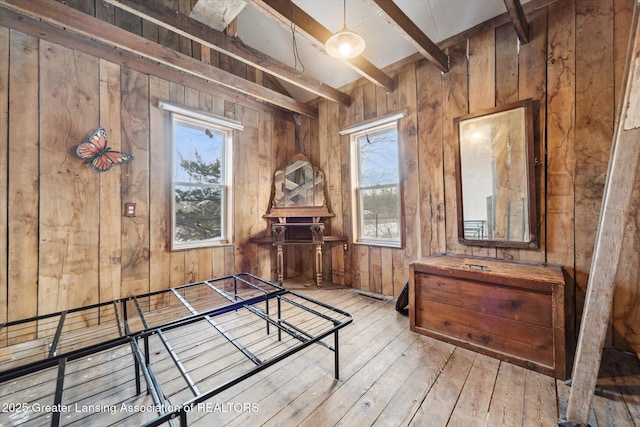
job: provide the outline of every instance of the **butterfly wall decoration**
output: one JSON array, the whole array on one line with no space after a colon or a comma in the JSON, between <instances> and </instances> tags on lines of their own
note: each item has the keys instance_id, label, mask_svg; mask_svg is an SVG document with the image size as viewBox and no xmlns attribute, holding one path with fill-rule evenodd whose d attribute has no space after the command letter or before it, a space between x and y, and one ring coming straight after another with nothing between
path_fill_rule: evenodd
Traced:
<instances>
[{"instance_id":1,"label":"butterfly wall decoration","mask_svg":"<svg viewBox=\"0 0 640 427\"><path fill-rule=\"evenodd\" d=\"M114 165L126 163L135 159L130 154L110 149L107 145L107 133L103 127L99 126L86 141L79 144L76 148L76 155L87 162L93 170L97 172L106 172Z\"/></svg>"}]
</instances>

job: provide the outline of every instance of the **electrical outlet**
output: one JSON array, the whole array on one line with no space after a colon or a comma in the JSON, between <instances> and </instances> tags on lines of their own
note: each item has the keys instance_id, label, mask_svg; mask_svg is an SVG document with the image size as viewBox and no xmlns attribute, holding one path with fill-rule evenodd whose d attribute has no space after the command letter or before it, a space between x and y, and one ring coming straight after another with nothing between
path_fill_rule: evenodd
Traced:
<instances>
[{"instance_id":1,"label":"electrical outlet","mask_svg":"<svg viewBox=\"0 0 640 427\"><path fill-rule=\"evenodd\" d=\"M136 217L136 203L125 203L124 208L125 206L125 212L124 216L127 217Z\"/></svg>"}]
</instances>

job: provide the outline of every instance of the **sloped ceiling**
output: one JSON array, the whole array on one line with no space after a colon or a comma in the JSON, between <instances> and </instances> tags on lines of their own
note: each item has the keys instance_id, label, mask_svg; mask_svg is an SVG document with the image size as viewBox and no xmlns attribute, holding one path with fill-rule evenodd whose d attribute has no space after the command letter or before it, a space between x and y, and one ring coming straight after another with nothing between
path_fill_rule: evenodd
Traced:
<instances>
[{"instance_id":1,"label":"sloped ceiling","mask_svg":"<svg viewBox=\"0 0 640 427\"><path fill-rule=\"evenodd\" d=\"M279 23L268 17L249 0L237 17L237 36L246 44L332 87L339 88L362 77L342 61L330 57L298 33L294 27ZM394 0L395 4L435 43L439 42L502 14L507 11L504 0ZM363 36L367 44L363 57L381 69L416 53L417 49L410 43L382 16L364 0L346 0L346 23L349 28ZM293 0L294 4L332 32L338 32L343 26L343 0ZM293 97L303 102L313 99L314 95L291 85L283 84ZM520 4L526 4L531 0L521 0Z\"/></svg>"},{"instance_id":2,"label":"sloped ceiling","mask_svg":"<svg viewBox=\"0 0 640 427\"><path fill-rule=\"evenodd\" d=\"M367 44L364 54L351 60L338 60L324 54L323 42L343 26L343 2L339 0L198 0L193 8L182 11L157 0L100 0L104 8L113 6L246 64L266 74L276 86L285 87L284 93L218 68L205 66L198 60L161 45L151 45L142 36L126 35L127 31L96 18L83 16L82 12L55 1L35 2L24 0L2 0L0 8L51 24L82 37L94 39L104 46L111 46L221 86L289 111L315 117L317 113L315 106L307 102L319 96L346 105L352 102L344 86L364 77L389 91L395 90L393 79L384 72L384 68L408 57L412 62L423 56L443 72L448 72L448 56L437 43L443 41L441 46L450 46L462 42L472 34L511 22L519 39L527 43L528 34L525 10L532 12L557 0L346 0L348 28L362 34ZM225 32L214 30L226 26Z\"/></svg>"}]
</instances>

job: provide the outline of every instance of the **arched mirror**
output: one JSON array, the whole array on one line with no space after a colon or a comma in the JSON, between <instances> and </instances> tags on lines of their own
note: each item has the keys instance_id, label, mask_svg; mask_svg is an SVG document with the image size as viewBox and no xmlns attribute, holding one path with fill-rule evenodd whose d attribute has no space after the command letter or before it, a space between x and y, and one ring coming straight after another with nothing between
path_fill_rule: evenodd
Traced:
<instances>
[{"instance_id":1,"label":"arched mirror","mask_svg":"<svg viewBox=\"0 0 640 427\"><path fill-rule=\"evenodd\" d=\"M285 169L276 171L274 178L274 206L279 207L319 207L325 205L324 192L324 174L319 170L314 168L309 162L304 159L298 159L290 162Z\"/></svg>"},{"instance_id":2,"label":"arched mirror","mask_svg":"<svg viewBox=\"0 0 640 427\"><path fill-rule=\"evenodd\" d=\"M454 119L454 125L458 139L456 146L456 167L458 214L458 229L459 241L465 244L485 246L524 248L536 248L538 244L537 235L537 211L536 204L533 111L533 104L530 99Z\"/></svg>"},{"instance_id":3,"label":"arched mirror","mask_svg":"<svg viewBox=\"0 0 640 427\"><path fill-rule=\"evenodd\" d=\"M302 217L317 218L334 216L328 212L325 196L325 180L324 173L309 162L307 158L298 153L283 169L277 170L274 175L272 203L268 212L264 217L271 218L281 218L283 223L287 217Z\"/></svg>"}]
</instances>

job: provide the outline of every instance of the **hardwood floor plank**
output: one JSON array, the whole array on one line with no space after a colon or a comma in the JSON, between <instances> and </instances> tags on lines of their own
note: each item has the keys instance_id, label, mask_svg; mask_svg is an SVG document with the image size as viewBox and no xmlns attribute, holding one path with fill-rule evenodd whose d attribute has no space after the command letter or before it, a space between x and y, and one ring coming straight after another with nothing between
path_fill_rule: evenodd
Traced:
<instances>
[{"instance_id":1,"label":"hardwood floor plank","mask_svg":"<svg viewBox=\"0 0 640 427\"><path fill-rule=\"evenodd\" d=\"M524 398L524 387L525 369L509 363L503 362L500 365L486 421L486 425L498 427L509 427L520 424L523 416Z\"/></svg>"},{"instance_id":2,"label":"hardwood floor plank","mask_svg":"<svg viewBox=\"0 0 640 427\"><path fill-rule=\"evenodd\" d=\"M371 425L379 420L385 425L398 425L402 418L397 415L412 413L418 408L416 404L413 411L409 407L390 405L401 390L406 387L411 389L412 393L403 393L405 401L410 404L415 401L416 392L423 391L426 384L432 384L453 351L454 347L427 337L419 337L407 350L400 355L387 371L385 371L340 420L339 424L343 426L366 425ZM385 421L379 419L384 414L392 415L395 420L390 419ZM420 380L420 387L416 387L415 381L408 385L415 376Z\"/></svg>"},{"instance_id":3,"label":"hardwood floor plank","mask_svg":"<svg viewBox=\"0 0 640 427\"><path fill-rule=\"evenodd\" d=\"M398 357L412 345L418 338L415 334L404 330L378 352L375 357L371 358L346 381L340 384L332 391L331 395L306 418L299 425L313 427L335 425L373 383L396 361Z\"/></svg>"},{"instance_id":4,"label":"hardwood floor plank","mask_svg":"<svg viewBox=\"0 0 640 427\"><path fill-rule=\"evenodd\" d=\"M216 414L216 424L235 425L251 424L258 425L266 422L291 401L303 393L317 382L322 382L332 387L335 381L333 377L333 359L327 349L318 346L314 346L295 355L273 370L266 371L217 396L214 402L237 401L257 403L260 409L257 413L234 413ZM356 347L347 343L360 342L365 346L388 326L386 320L391 309L378 301L363 297L355 293L350 293L350 297L340 308L349 307L354 318L354 323L348 326L340 332L340 345L341 379L345 378L344 367L348 360L355 358ZM201 419L195 425L210 425L210 417Z\"/></svg>"},{"instance_id":5,"label":"hardwood floor plank","mask_svg":"<svg viewBox=\"0 0 640 427\"><path fill-rule=\"evenodd\" d=\"M408 318L396 313L394 301L370 298L351 290L304 290L299 292L352 313L355 322L340 331L340 381L334 379L333 354L323 346L312 346L226 390L206 402L208 409L198 408L188 414L189 426L335 426L382 427L405 426L542 426L552 426L565 412L570 388L559 380L412 332L408 329ZM149 407L154 404L142 378L143 393L136 397L133 358L128 344L69 362L66 367L64 405L136 405ZM214 328L197 324L165 332L165 337L201 391L216 387L247 369L247 359ZM640 365L636 355L605 352L589 422L591 427L640 427ZM284 335L281 342L273 332L267 336L264 321L245 309L215 317L217 324L262 359L291 344L293 338ZM53 404L57 371L56 367L0 385L0 401ZM149 338L152 368L169 403L180 403L193 396L157 335ZM140 425L157 415L153 413L91 412L66 413L65 425ZM50 425L49 414L25 413L0 413L0 425ZM282 314L312 330L314 316L283 304ZM79 338L89 331L98 332L99 327L78 331ZM333 346L333 337L325 341Z\"/></svg>"},{"instance_id":6,"label":"hardwood floor plank","mask_svg":"<svg viewBox=\"0 0 640 427\"><path fill-rule=\"evenodd\" d=\"M605 349L600 368L600 374L597 383L597 387L603 390L603 394L606 398L625 403L631 419L634 427L640 427L640 360L632 353L628 353Z\"/></svg>"},{"instance_id":7,"label":"hardwood floor plank","mask_svg":"<svg viewBox=\"0 0 640 427\"><path fill-rule=\"evenodd\" d=\"M31 410L34 404L46 405L53 401L53 396L55 391L57 371L57 367L53 367L34 374L27 375L18 381L13 381L3 384L0 388L0 401L4 405L8 405L8 409L12 409L12 405L28 405L27 410L0 411L0 425L5 425L9 426L18 425L22 423L32 423L37 426L37 420L44 418L46 414L38 413Z\"/></svg>"},{"instance_id":8,"label":"hardwood floor plank","mask_svg":"<svg viewBox=\"0 0 640 427\"><path fill-rule=\"evenodd\" d=\"M530 370L526 370L525 375L525 402L523 414L523 426L539 426L543 427L554 425L557 421L559 417L557 406L557 397L555 385L555 380L551 377Z\"/></svg>"},{"instance_id":9,"label":"hardwood floor plank","mask_svg":"<svg viewBox=\"0 0 640 427\"><path fill-rule=\"evenodd\" d=\"M393 397L385 409L372 425L381 427L385 426L406 426L414 415L422 403L429 390L433 385L451 356L456 346L427 337L424 339L433 340L438 346L438 351L433 352L426 355L420 368L413 371L407 380Z\"/></svg>"},{"instance_id":10,"label":"hardwood floor plank","mask_svg":"<svg viewBox=\"0 0 640 427\"><path fill-rule=\"evenodd\" d=\"M322 381L318 381L298 396L292 399L290 403L269 420L269 425L297 425L301 423L331 396L333 391L349 381L351 377L371 360L378 357L379 353L392 342L397 336L402 335L405 340L410 334L406 333L408 326L406 319L396 322L392 321L391 313L395 313L394 309L389 305L387 309L386 319L381 322L375 322L386 327L368 341L361 341L357 339L346 341L341 346L341 354L345 357L341 371L341 379L339 383L328 385Z\"/></svg>"},{"instance_id":11,"label":"hardwood floor plank","mask_svg":"<svg viewBox=\"0 0 640 427\"><path fill-rule=\"evenodd\" d=\"M449 425L471 426L484 426L492 394L495 384L500 360L480 354L478 354L471 369L451 417L449 421Z\"/></svg>"},{"instance_id":12,"label":"hardwood floor plank","mask_svg":"<svg viewBox=\"0 0 640 427\"><path fill-rule=\"evenodd\" d=\"M603 395L595 394L592 399L592 410L595 415L597 425L601 427L621 425L626 426L634 426L635 424L632 420L628 408L622 399L618 400L615 396L605 393Z\"/></svg>"},{"instance_id":13,"label":"hardwood floor plank","mask_svg":"<svg viewBox=\"0 0 640 427\"><path fill-rule=\"evenodd\" d=\"M429 391L409 425L418 427L427 425L431 427L446 426L461 392L468 375L472 367L477 354L469 350L457 347L454 351L434 385Z\"/></svg>"}]
</instances>

